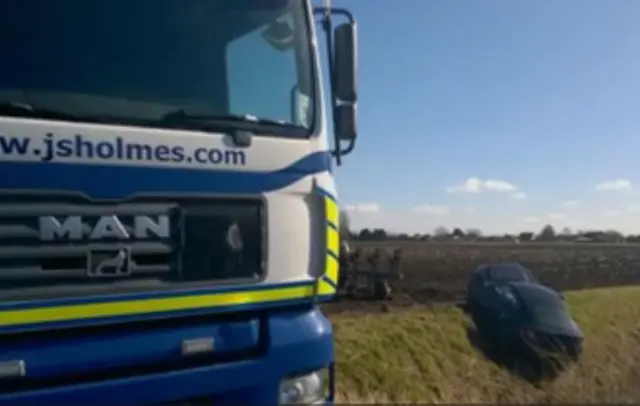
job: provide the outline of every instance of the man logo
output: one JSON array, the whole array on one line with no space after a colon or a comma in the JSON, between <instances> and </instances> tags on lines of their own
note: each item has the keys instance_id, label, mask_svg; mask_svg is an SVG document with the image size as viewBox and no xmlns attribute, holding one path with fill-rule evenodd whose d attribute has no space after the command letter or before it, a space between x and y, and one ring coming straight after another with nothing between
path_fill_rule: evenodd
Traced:
<instances>
[{"instance_id":1,"label":"man logo","mask_svg":"<svg viewBox=\"0 0 640 406\"><path fill-rule=\"evenodd\" d=\"M40 241L80 241L85 240L92 241L108 239L121 240L159 238L170 238L170 223L168 215L150 216L141 215L132 217L131 225L126 226L122 219L115 215L106 215L86 219L81 216L72 216L61 219L54 216L44 216L39 218Z\"/></svg>"},{"instance_id":2,"label":"man logo","mask_svg":"<svg viewBox=\"0 0 640 406\"><path fill-rule=\"evenodd\" d=\"M94 278L104 278L130 276L132 272L133 265L130 249L124 249L92 251L88 254L88 276Z\"/></svg>"}]
</instances>

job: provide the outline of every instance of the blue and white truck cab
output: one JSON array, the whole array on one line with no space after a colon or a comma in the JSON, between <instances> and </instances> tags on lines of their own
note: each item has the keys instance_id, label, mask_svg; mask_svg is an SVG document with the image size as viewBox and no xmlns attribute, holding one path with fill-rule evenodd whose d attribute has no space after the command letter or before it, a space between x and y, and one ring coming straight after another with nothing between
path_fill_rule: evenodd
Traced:
<instances>
[{"instance_id":1,"label":"blue and white truck cab","mask_svg":"<svg viewBox=\"0 0 640 406\"><path fill-rule=\"evenodd\" d=\"M0 0L0 319L0 405L223 405L332 404L336 379L332 327L318 305L334 296L338 279L339 215L332 165L352 150L356 136L356 26L350 12L325 5L314 8L310 0L18 0ZM328 100L324 102L318 38L327 42Z\"/></svg>"}]
</instances>

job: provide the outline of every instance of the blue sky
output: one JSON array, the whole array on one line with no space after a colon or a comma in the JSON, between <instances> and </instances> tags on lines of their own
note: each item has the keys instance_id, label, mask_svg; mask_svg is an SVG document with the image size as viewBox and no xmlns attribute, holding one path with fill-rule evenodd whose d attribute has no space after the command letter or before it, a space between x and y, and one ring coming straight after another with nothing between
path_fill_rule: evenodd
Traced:
<instances>
[{"instance_id":1,"label":"blue sky","mask_svg":"<svg viewBox=\"0 0 640 406\"><path fill-rule=\"evenodd\" d=\"M339 192L355 227L380 226L406 232L427 232L437 225L475 227L491 232L538 229L547 223L574 228L616 228L626 232L640 232L640 199L634 188L640 184L638 157L640 153L640 23L640 0L612 0L515 1L503 0L332 0L335 5L349 8L357 17L359 25L360 136L357 148L338 171ZM608 190L596 190L598 184L610 182ZM467 188L455 188L467 181Z\"/></svg>"}]
</instances>

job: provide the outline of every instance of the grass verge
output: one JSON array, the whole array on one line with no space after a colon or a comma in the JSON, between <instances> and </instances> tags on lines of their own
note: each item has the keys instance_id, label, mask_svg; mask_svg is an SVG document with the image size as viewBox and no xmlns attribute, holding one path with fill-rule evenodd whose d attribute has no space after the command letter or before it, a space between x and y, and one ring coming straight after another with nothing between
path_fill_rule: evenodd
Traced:
<instances>
[{"instance_id":1,"label":"grass verge","mask_svg":"<svg viewBox=\"0 0 640 406\"><path fill-rule=\"evenodd\" d=\"M566 297L573 315L585 332L584 353L579 363L566 371L555 381L534 386L488 360L468 341L468 330L471 324L460 309L452 308L410 310L394 313L363 315L344 314L332 316L337 340L338 402L361 403L563 403L623 403L640 402L640 287L625 287L566 293Z\"/></svg>"}]
</instances>

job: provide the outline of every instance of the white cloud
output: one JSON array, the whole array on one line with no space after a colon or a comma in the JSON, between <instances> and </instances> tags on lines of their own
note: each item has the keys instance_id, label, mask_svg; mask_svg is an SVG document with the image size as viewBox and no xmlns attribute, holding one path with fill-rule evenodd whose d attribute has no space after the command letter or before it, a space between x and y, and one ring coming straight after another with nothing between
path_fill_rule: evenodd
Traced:
<instances>
[{"instance_id":1,"label":"white cloud","mask_svg":"<svg viewBox=\"0 0 640 406\"><path fill-rule=\"evenodd\" d=\"M566 215L563 213L548 213L547 216L549 219L554 220L561 220L566 218Z\"/></svg>"},{"instance_id":2,"label":"white cloud","mask_svg":"<svg viewBox=\"0 0 640 406\"><path fill-rule=\"evenodd\" d=\"M466 209L467 214L468 213L474 213L476 212L476 208L472 206L468 207Z\"/></svg>"},{"instance_id":3,"label":"white cloud","mask_svg":"<svg viewBox=\"0 0 640 406\"><path fill-rule=\"evenodd\" d=\"M630 180L626 179L614 179L616 180L605 181L600 183L595 186L595 191L628 191L632 189L632 184Z\"/></svg>"},{"instance_id":4,"label":"white cloud","mask_svg":"<svg viewBox=\"0 0 640 406\"><path fill-rule=\"evenodd\" d=\"M485 180L484 185L485 189L489 191L503 192L516 191L517 187L505 181L499 180Z\"/></svg>"},{"instance_id":5,"label":"white cloud","mask_svg":"<svg viewBox=\"0 0 640 406\"><path fill-rule=\"evenodd\" d=\"M446 189L447 193L470 193L493 192L515 192L518 188L511 183L501 180L491 179L483 180L475 177L471 177L459 185L447 187Z\"/></svg>"},{"instance_id":6,"label":"white cloud","mask_svg":"<svg viewBox=\"0 0 640 406\"><path fill-rule=\"evenodd\" d=\"M452 211L448 206L438 205L433 205L425 204L423 205L417 206L413 208L413 211L419 213L440 216L448 214Z\"/></svg>"},{"instance_id":7,"label":"white cloud","mask_svg":"<svg viewBox=\"0 0 640 406\"><path fill-rule=\"evenodd\" d=\"M606 217L614 217L619 215L620 214L620 210L614 209L610 209L612 210L607 210L603 212L603 215Z\"/></svg>"},{"instance_id":8,"label":"white cloud","mask_svg":"<svg viewBox=\"0 0 640 406\"><path fill-rule=\"evenodd\" d=\"M447 187L446 190L449 193L479 193L481 189L482 185L482 181L477 178L468 178L465 182L459 185L455 186Z\"/></svg>"},{"instance_id":9,"label":"white cloud","mask_svg":"<svg viewBox=\"0 0 640 406\"><path fill-rule=\"evenodd\" d=\"M375 203L361 203L359 204L349 204L345 206L345 209L350 212L369 213L376 213L380 211L381 209L379 205Z\"/></svg>"},{"instance_id":10,"label":"white cloud","mask_svg":"<svg viewBox=\"0 0 640 406\"><path fill-rule=\"evenodd\" d=\"M579 205L579 202L575 200L568 200L563 202L563 206L568 207L575 207Z\"/></svg>"},{"instance_id":11,"label":"white cloud","mask_svg":"<svg viewBox=\"0 0 640 406\"><path fill-rule=\"evenodd\" d=\"M511 196L512 199L522 200L523 199L527 199L528 197L528 195L524 192L515 192L517 193L513 193Z\"/></svg>"},{"instance_id":12,"label":"white cloud","mask_svg":"<svg viewBox=\"0 0 640 406\"><path fill-rule=\"evenodd\" d=\"M632 212L636 212L640 211L640 205L631 205L626 207L626 210Z\"/></svg>"}]
</instances>

